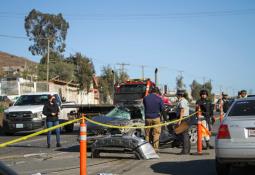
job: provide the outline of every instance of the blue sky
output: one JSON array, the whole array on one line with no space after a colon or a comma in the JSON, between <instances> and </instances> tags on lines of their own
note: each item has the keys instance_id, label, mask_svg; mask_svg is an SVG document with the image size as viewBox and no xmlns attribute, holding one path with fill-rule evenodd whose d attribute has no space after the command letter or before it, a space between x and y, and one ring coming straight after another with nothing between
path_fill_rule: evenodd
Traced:
<instances>
[{"instance_id":1,"label":"blue sky","mask_svg":"<svg viewBox=\"0 0 255 175\"><path fill-rule=\"evenodd\" d=\"M156 1L150 0L93 0L89 1L83 0L78 1L36 0L16 1L10 0L1 3L0 10L0 35L6 35L25 36L24 23L24 16L28 14L30 10L34 8L46 13L62 13L64 17L70 24L66 42L67 46L65 55L79 52L93 59L97 74L100 74L101 66L109 64L118 68L117 63L128 63L127 70L132 78L141 78L141 65L145 65L145 76L154 79L153 74L155 67L159 67L159 80L161 84L167 84L172 90L175 86L175 79L181 69L183 73L185 83L188 87L194 78L202 84L203 78L207 80L211 79L214 86L214 92L219 92L220 87L231 95L241 89L253 90L255 94L254 77L255 71L254 67L255 59L255 1L249 0L219 0L209 1L199 0L187 1L160 0ZM31 55L27 48L31 43L25 39L13 39L0 37L0 50L20 56L27 57L38 62L40 57Z\"/></svg>"}]
</instances>

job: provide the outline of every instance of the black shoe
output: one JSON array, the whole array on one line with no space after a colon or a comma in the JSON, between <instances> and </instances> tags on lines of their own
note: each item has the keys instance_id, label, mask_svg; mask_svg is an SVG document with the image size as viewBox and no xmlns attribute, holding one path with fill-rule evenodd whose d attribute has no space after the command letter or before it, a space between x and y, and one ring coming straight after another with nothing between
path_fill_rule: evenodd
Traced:
<instances>
[{"instance_id":1,"label":"black shoe","mask_svg":"<svg viewBox=\"0 0 255 175\"><path fill-rule=\"evenodd\" d=\"M203 145L202 148L202 150L207 150L209 148L207 146Z\"/></svg>"},{"instance_id":2,"label":"black shoe","mask_svg":"<svg viewBox=\"0 0 255 175\"><path fill-rule=\"evenodd\" d=\"M214 149L214 146L210 145L209 144L209 149Z\"/></svg>"},{"instance_id":3,"label":"black shoe","mask_svg":"<svg viewBox=\"0 0 255 175\"><path fill-rule=\"evenodd\" d=\"M61 144L59 143L57 143L56 147L61 147Z\"/></svg>"},{"instance_id":4,"label":"black shoe","mask_svg":"<svg viewBox=\"0 0 255 175\"><path fill-rule=\"evenodd\" d=\"M214 145L213 147L209 142L210 141L206 141L206 147L210 149L214 149Z\"/></svg>"},{"instance_id":5,"label":"black shoe","mask_svg":"<svg viewBox=\"0 0 255 175\"><path fill-rule=\"evenodd\" d=\"M48 143L47 148L50 148L52 146L49 144Z\"/></svg>"},{"instance_id":6,"label":"black shoe","mask_svg":"<svg viewBox=\"0 0 255 175\"><path fill-rule=\"evenodd\" d=\"M176 154L178 155L190 155L190 152L186 152L182 151L179 153Z\"/></svg>"}]
</instances>

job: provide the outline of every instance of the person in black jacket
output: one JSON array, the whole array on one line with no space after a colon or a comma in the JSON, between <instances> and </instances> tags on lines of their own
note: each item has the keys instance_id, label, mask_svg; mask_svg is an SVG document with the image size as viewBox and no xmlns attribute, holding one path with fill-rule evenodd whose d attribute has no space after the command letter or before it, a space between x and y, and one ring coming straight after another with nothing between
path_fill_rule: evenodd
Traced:
<instances>
[{"instance_id":1,"label":"person in black jacket","mask_svg":"<svg viewBox=\"0 0 255 175\"><path fill-rule=\"evenodd\" d=\"M48 102L46 102L43 108L43 114L48 117L46 118L47 128L49 128L53 126L59 125L58 112L59 114L59 108L54 95L49 95L48 98L49 99ZM56 135L56 139L57 143L56 145L57 147L61 147L60 140L60 128L57 128L55 131ZM48 148L52 147L51 146L51 131L49 131L47 135L47 140Z\"/></svg>"},{"instance_id":2,"label":"person in black jacket","mask_svg":"<svg viewBox=\"0 0 255 175\"><path fill-rule=\"evenodd\" d=\"M202 124L210 131L212 130L213 112L213 106L211 102L208 98L208 91L206 90L201 90L200 93L200 98L196 103L197 107L200 107L200 109L202 113L203 118L202 119ZM204 148L202 149L213 149L214 147L209 143L210 139L210 136L207 136L203 139L205 139L206 145L202 147ZM198 108L197 109L198 111Z\"/></svg>"}]
</instances>

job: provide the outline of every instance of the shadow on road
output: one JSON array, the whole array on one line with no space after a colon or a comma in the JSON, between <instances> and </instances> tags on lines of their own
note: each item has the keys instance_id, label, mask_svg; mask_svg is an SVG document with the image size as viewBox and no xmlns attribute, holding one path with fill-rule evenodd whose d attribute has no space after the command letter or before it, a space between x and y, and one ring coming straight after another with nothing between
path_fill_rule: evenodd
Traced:
<instances>
[{"instance_id":1,"label":"shadow on road","mask_svg":"<svg viewBox=\"0 0 255 175\"><path fill-rule=\"evenodd\" d=\"M151 166L152 170L156 173L166 174L177 175L192 175L190 174L199 175L205 175L203 174L212 175L216 175L216 172L214 168L214 160L193 160L195 161L176 162L161 162L154 164ZM206 169L206 172L203 171L203 169ZM209 171L210 169L210 173Z\"/></svg>"},{"instance_id":2,"label":"shadow on road","mask_svg":"<svg viewBox=\"0 0 255 175\"><path fill-rule=\"evenodd\" d=\"M151 165L152 170L156 173L174 175L217 175L215 167L215 164L213 159L209 160L196 160L190 161L170 162L161 162ZM247 167L232 167L229 175L238 175L242 174L249 175L254 175L255 166L249 166Z\"/></svg>"},{"instance_id":3,"label":"shadow on road","mask_svg":"<svg viewBox=\"0 0 255 175\"><path fill-rule=\"evenodd\" d=\"M80 145L74 145L74 146L63 148L58 149L55 151L68 152L80 152Z\"/></svg>"}]
</instances>

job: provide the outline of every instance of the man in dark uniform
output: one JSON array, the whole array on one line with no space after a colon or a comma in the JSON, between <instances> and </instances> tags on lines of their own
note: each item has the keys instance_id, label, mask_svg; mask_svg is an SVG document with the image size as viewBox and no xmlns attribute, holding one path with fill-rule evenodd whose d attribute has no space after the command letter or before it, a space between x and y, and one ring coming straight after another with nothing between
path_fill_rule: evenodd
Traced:
<instances>
[{"instance_id":1,"label":"man in dark uniform","mask_svg":"<svg viewBox=\"0 0 255 175\"><path fill-rule=\"evenodd\" d=\"M204 126L210 131L212 130L213 112L213 107L212 103L208 98L208 91L206 90L201 90L200 93L200 98L196 103L197 107L199 107L202 113L203 119L202 117L202 122L203 126ZM213 149L214 147L209 143L210 139L210 136L207 136L203 139L205 139L206 145L202 147L204 148L202 149ZM197 109L198 111L198 108Z\"/></svg>"},{"instance_id":2,"label":"man in dark uniform","mask_svg":"<svg viewBox=\"0 0 255 175\"><path fill-rule=\"evenodd\" d=\"M143 101L145 112L145 125L148 126L160 124L160 119L161 113L163 109L163 102L162 98L157 95L157 89L154 87L152 87L149 95L144 97ZM152 143L154 148L156 152L158 152L159 146L159 140L161 131L161 127L156 127L154 128L146 128L145 131L145 139L150 143ZM152 137L150 135L151 129L152 131Z\"/></svg>"}]
</instances>

